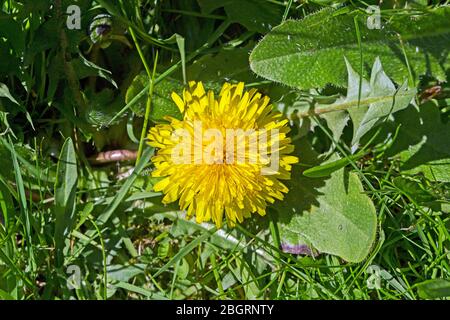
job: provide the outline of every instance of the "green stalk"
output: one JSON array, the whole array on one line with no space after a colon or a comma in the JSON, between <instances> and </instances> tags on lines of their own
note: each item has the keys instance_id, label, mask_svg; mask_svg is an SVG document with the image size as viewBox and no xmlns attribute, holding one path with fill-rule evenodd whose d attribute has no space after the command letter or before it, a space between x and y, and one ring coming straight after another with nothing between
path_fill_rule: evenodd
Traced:
<instances>
[{"instance_id":1,"label":"green stalk","mask_svg":"<svg viewBox=\"0 0 450 320\"><path fill-rule=\"evenodd\" d=\"M141 48L138 43L137 38L133 29L133 28L130 27L129 30L135 45L141 59L141 61L142 61L148 76L151 77L151 74L150 69L147 63Z\"/></svg>"},{"instance_id":2,"label":"green stalk","mask_svg":"<svg viewBox=\"0 0 450 320\"><path fill-rule=\"evenodd\" d=\"M149 90L149 94L148 99L146 105L146 109L143 127L141 133L141 135L139 147L136 162L136 166L142 154L143 150L144 142L147 132L148 124L150 116L152 98L153 94L154 86L155 82L156 68L158 60L158 50L156 53L153 69L153 72L151 76L151 80Z\"/></svg>"},{"instance_id":3,"label":"green stalk","mask_svg":"<svg viewBox=\"0 0 450 320\"><path fill-rule=\"evenodd\" d=\"M158 50L156 53L152 73L147 63L143 53L138 43L134 30L130 26L129 30L142 61L147 74L150 80L151 79L149 87L147 103L146 104L146 108L143 126L141 134L137 156L135 166L140 158L142 154L143 150L144 142L147 131L151 108L151 104L155 82L156 68L158 60Z\"/></svg>"}]
</instances>

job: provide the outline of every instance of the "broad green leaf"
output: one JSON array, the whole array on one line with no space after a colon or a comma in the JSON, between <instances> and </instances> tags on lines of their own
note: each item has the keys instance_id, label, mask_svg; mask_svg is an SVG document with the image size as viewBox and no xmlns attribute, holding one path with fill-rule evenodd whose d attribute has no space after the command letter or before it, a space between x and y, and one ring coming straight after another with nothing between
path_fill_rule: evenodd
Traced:
<instances>
[{"instance_id":1,"label":"broad green leaf","mask_svg":"<svg viewBox=\"0 0 450 320\"><path fill-rule=\"evenodd\" d=\"M76 195L78 175L77 170L77 161L74 146L72 140L68 137L63 146L59 158L57 169L57 177L55 183L55 197L54 210L56 219L55 232L55 240L57 260L57 266L61 266L64 260L65 240L70 233L73 226L74 220Z\"/></svg>"},{"instance_id":2,"label":"broad green leaf","mask_svg":"<svg viewBox=\"0 0 450 320\"><path fill-rule=\"evenodd\" d=\"M253 71L262 77L301 89L325 87L328 83L338 86L345 86L346 65L341 57L346 56L352 66L360 66L360 52L355 29L355 18L359 26L362 45L363 63L365 76L369 72L367 64L379 57L391 77L399 84L410 78L407 64L411 67L412 74L417 80L419 75L427 74L432 75L441 81L445 81L445 71L449 64L448 58L450 46L450 7L441 7L428 12L415 15L400 15L388 20L382 20L382 29L371 29L367 28L366 17L355 13L338 14L332 9L328 8L308 16L301 20L289 20L274 28L255 48L250 56L250 64Z\"/></svg>"},{"instance_id":3,"label":"broad green leaf","mask_svg":"<svg viewBox=\"0 0 450 320\"><path fill-rule=\"evenodd\" d=\"M176 104L172 101L171 94L173 92L181 93L184 87L182 83L176 80L168 78L166 78L154 87L151 110L150 113L150 119L156 122L164 121L164 116L170 116L176 118L181 119L181 114ZM137 75L128 89L126 93L126 102L127 104L143 90L148 85L148 76L144 73ZM142 117L145 115L146 106L146 102L148 98L148 94L145 94L133 105L131 109L137 116Z\"/></svg>"},{"instance_id":4,"label":"broad green leaf","mask_svg":"<svg viewBox=\"0 0 450 320\"><path fill-rule=\"evenodd\" d=\"M312 179L302 176L301 172L294 170L292 179L287 183L290 190L284 201L276 206L279 213L278 219L282 249L288 252L293 252L292 248L304 248L303 253L308 253L307 243L320 252L336 255L350 262L359 262L365 259L369 253L375 238L377 221L375 208L370 198L366 195L357 174L341 169L332 173L329 179L325 180L319 179ZM297 153L304 155L304 161L309 164L310 160L305 158L310 153L304 145Z\"/></svg>"},{"instance_id":5,"label":"broad green leaf","mask_svg":"<svg viewBox=\"0 0 450 320\"><path fill-rule=\"evenodd\" d=\"M392 156L398 154L402 163L400 169L406 173L412 173L423 172L428 179L446 182L450 182L450 126L441 120L440 112L437 106L433 102L429 102L420 106L418 111L412 108L409 112L403 111L396 116L396 123L401 124L401 129L395 143L387 151L386 156Z\"/></svg>"},{"instance_id":6,"label":"broad green leaf","mask_svg":"<svg viewBox=\"0 0 450 320\"><path fill-rule=\"evenodd\" d=\"M418 284L418 293L421 298L428 299L433 299L446 297L450 297L450 281L443 279L434 279L432 280L428 280Z\"/></svg>"}]
</instances>

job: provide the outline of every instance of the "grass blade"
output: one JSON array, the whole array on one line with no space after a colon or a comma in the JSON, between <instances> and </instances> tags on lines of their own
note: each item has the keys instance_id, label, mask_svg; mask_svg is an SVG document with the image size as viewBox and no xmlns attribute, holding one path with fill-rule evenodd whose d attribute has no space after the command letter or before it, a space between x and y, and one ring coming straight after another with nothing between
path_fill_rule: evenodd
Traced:
<instances>
[{"instance_id":1,"label":"grass blade","mask_svg":"<svg viewBox=\"0 0 450 320\"><path fill-rule=\"evenodd\" d=\"M57 176L55 184L55 198L54 211L56 219L55 234L56 258L56 263L57 267L62 267L64 259L65 240L70 233L73 225L75 210L75 204L77 184L78 177L76 156L74 146L72 141L69 137L63 145L57 167Z\"/></svg>"}]
</instances>

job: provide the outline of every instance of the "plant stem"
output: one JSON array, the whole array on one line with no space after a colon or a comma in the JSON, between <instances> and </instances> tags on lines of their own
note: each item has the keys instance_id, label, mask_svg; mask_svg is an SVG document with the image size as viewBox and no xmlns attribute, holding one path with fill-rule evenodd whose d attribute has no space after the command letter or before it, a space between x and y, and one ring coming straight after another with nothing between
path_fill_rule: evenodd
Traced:
<instances>
[{"instance_id":1,"label":"plant stem","mask_svg":"<svg viewBox=\"0 0 450 320\"><path fill-rule=\"evenodd\" d=\"M151 104L152 100L155 81L156 69L157 64L158 60L158 50L156 53L150 85L148 98L146 106L146 110L145 115L143 126L141 133L140 143L136 160L136 165L139 160L142 154L143 150L144 142L147 131L149 119L150 118Z\"/></svg>"},{"instance_id":2,"label":"plant stem","mask_svg":"<svg viewBox=\"0 0 450 320\"><path fill-rule=\"evenodd\" d=\"M129 30L135 45L142 62L149 78L151 77L151 72L147 62L145 58L142 50L138 43L137 38L133 29L134 28L129 27Z\"/></svg>"},{"instance_id":3,"label":"plant stem","mask_svg":"<svg viewBox=\"0 0 450 320\"><path fill-rule=\"evenodd\" d=\"M142 154L143 150L144 142L147 131L150 114L151 108L151 104L155 82L156 68L158 61L158 52L157 50L153 66L153 72L151 72L147 62L141 49L139 45L135 34L132 28L129 28L131 34L134 42L147 74L150 80L150 84L149 88L145 114L143 126L140 139L138 151L136 159L136 165L139 160Z\"/></svg>"},{"instance_id":4,"label":"plant stem","mask_svg":"<svg viewBox=\"0 0 450 320\"><path fill-rule=\"evenodd\" d=\"M365 106L369 105L373 103L379 103L392 101L393 96L382 96L378 97L369 97L358 100L345 101L337 103L334 103L330 105L318 105L306 111L296 113L299 118L308 117L320 115L326 113L339 111L346 110L350 108ZM404 92L397 92L394 97L400 97L404 95L409 95L408 92L402 93Z\"/></svg>"}]
</instances>

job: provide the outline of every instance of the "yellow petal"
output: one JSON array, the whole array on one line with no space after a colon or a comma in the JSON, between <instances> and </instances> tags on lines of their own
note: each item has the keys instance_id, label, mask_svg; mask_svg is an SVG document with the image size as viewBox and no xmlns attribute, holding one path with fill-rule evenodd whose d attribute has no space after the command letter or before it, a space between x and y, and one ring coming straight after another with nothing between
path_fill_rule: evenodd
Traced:
<instances>
[{"instance_id":1,"label":"yellow petal","mask_svg":"<svg viewBox=\"0 0 450 320\"><path fill-rule=\"evenodd\" d=\"M177 93L173 92L172 92L171 97L172 99L175 103L179 109L181 113L184 113L185 107L185 105L183 100Z\"/></svg>"}]
</instances>

